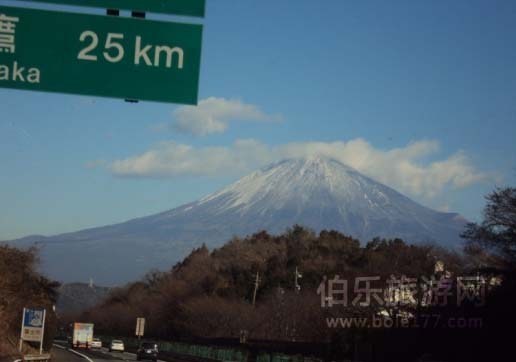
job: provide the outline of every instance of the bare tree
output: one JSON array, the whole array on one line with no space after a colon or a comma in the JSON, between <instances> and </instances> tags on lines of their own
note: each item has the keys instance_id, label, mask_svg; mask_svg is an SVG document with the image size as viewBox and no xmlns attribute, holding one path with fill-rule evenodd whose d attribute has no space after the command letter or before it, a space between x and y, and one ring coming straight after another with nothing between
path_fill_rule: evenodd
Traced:
<instances>
[{"instance_id":1,"label":"bare tree","mask_svg":"<svg viewBox=\"0 0 516 362\"><path fill-rule=\"evenodd\" d=\"M467 252L494 267L508 269L514 269L516 264L516 188L500 188L486 196L487 204L484 209L483 215L484 219L480 224L474 223L468 224L466 229L462 236L468 240L466 248Z\"/></svg>"}]
</instances>

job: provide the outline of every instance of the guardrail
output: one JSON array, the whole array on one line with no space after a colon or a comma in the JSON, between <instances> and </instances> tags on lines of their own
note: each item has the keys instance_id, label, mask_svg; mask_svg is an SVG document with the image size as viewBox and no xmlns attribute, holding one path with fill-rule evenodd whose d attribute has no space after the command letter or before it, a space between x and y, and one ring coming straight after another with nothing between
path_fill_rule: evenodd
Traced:
<instances>
[{"instance_id":1,"label":"guardrail","mask_svg":"<svg viewBox=\"0 0 516 362\"><path fill-rule=\"evenodd\" d=\"M171 342L157 341L160 352L168 353L172 356L182 357L181 361L200 362L322 362L322 359L300 355L293 355L276 352L271 352L259 351L254 355L244 346L237 348L184 343L180 342ZM135 338L117 337L117 339L123 340L126 348L137 348L139 344L139 340ZM103 343L109 342L114 337L104 336L100 336Z\"/></svg>"}]
</instances>

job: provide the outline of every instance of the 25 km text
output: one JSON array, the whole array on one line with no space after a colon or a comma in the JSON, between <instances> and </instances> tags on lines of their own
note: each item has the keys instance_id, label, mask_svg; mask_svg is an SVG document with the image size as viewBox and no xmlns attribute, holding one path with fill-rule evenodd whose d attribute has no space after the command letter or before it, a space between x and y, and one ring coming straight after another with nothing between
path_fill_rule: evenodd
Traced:
<instances>
[{"instance_id":1,"label":"25 km text","mask_svg":"<svg viewBox=\"0 0 516 362\"><path fill-rule=\"evenodd\" d=\"M131 57L136 65L142 65L158 67L163 66L170 68L175 67L180 70L183 69L184 61L184 52L182 48L162 45L143 44L142 36L135 36L134 42L135 46L135 50ZM117 63L125 59L126 53L123 42L125 35L120 33L108 33L106 37L102 54L103 58L110 63ZM80 43L85 43L85 47L78 53L77 59L87 61L92 61L97 62L99 58L97 50L99 43L99 36L94 32L90 30L83 31L79 37Z\"/></svg>"}]
</instances>

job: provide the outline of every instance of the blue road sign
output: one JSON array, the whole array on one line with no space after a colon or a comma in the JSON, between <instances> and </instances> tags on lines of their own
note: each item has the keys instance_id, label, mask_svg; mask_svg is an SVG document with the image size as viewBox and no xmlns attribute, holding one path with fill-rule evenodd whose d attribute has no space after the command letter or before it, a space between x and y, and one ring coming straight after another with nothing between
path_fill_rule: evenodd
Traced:
<instances>
[{"instance_id":1,"label":"blue road sign","mask_svg":"<svg viewBox=\"0 0 516 362\"><path fill-rule=\"evenodd\" d=\"M44 309L25 309L24 322L24 327L41 328L43 327L44 319Z\"/></svg>"}]
</instances>

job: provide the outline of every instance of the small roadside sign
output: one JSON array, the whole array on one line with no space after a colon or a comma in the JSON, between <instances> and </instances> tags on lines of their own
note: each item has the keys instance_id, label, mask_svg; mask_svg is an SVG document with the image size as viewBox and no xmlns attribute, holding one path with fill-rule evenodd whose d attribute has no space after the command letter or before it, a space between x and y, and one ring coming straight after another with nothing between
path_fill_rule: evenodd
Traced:
<instances>
[{"instance_id":1,"label":"small roadside sign","mask_svg":"<svg viewBox=\"0 0 516 362\"><path fill-rule=\"evenodd\" d=\"M145 322L145 318L137 318L136 323L136 328L135 335L138 337L143 337L144 335Z\"/></svg>"},{"instance_id":2,"label":"small roadside sign","mask_svg":"<svg viewBox=\"0 0 516 362\"><path fill-rule=\"evenodd\" d=\"M23 341L36 342L40 342L40 353L42 353L42 348L43 344L45 323L46 313L46 309L36 309L24 308L20 340L20 352L22 348Z\"/></svg>"},{"instance_id":3,"label":"small roadside sign","mask_svg":"<svg viewBox=\"0 0 516 362\"><path fill-rule=\"evenodd\" d=\"M42 341L43 337L43 331L45 319L45 314L46 314L44 309L30 309L24 308L24 313L22 329L22 339L26 341L31 341L38 342Z\"/></svg>"}]
</instances>

